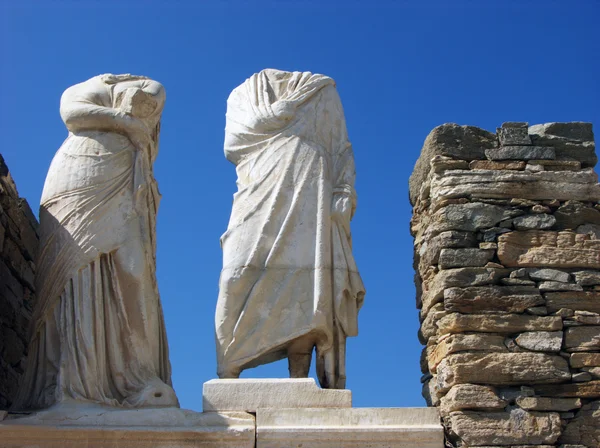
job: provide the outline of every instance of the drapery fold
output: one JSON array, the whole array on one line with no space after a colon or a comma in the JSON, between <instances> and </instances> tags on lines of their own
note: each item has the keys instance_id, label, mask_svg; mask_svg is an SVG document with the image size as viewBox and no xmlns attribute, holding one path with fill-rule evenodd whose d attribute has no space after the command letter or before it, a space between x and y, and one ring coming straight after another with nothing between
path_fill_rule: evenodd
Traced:
<instances>
[{"instance_id":1,"label":"drapery fold","mask_svg":"<svg viewBox=\"0 0 600 448\"><path fill-rule=\"evenodd\" d=\"M164 91L160 84L142 77L103 75L69 88L61 100L61 114L71 132L54 157L45 182L40 208L40 245L36 268L36 287L37 301L32 321L27 368L13 409L41 409L66 400L87 401L106 405L131 407L178 404L171 382L171 375L165 327L155 274L155 219L160 196L152 172L152 163L157 151L159 121L164 101ZM111 119L118 116L119 101L126 89L148 89L154 112L145 118L153 145L146 147L139 146ZM77 117L78 128L72 127L68 117Z\"/></svg>"},{"instance_id":2,"label":"drapery fold","mask_svg":"<svg viewBox=\"0 0 600 448\"><path fill-rule=\"evenodd\" d=\"M265 70L253 76L233 91L228 100L224 155L236 166L238 186L227 231L222 237L223 262L216 316L216 333L219 376L226 376L230 373L285 357L287 346L296 339L309 334L316 336L318 356L335 349L336 332L341 331L343 339L358 333L357 315L364 299L364 287L352 255L349 221L332 215L333 195L346 195L355 204L354 179L355 175L352 148L348 140L342 106L333 79L318 74Z\"/></svg>"}]
</instances>

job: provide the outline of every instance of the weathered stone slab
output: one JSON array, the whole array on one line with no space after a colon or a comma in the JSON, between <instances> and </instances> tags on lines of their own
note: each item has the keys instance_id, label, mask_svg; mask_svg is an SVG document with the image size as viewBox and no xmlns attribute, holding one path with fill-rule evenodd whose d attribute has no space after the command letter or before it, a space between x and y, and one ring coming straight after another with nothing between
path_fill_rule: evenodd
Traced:
<instances>
[{"instance_id":1,"label":"weathered stone slab","mask_svg":"<svg viewBox=\"0 0 600 448\"><path fill-rule=\"evenodd\" d=\"M550 123L530 126L529 131L533 144L547 146L552 146L555 150L558 159L566 159L579 160L584 167L593 167L597 161L592 129L590 123L577 123ZM577 139L572 137L576 135L580 136Z\"/></svg>"},{"instance_id":2,"label":"weathered stone slab","mask_svg":"<svg viewBox=\"0 0 600 448\"><path fill-rule=\"evenodd\" d=\"M569 364L574 368L591 367L600 367L600 353L575 353L571 354Z\"/></svg>"},{"instance_id":3,"label":"weathered stone slab","mask_svg":"<svg viewBox=\"0 0 600 448\"><path fill-rule=\"evenodd\" d=\"M453 313L444 317L438 321L438 329L439 334L452 333L459 333L473 331L491 333L516 333L528 331L555 331L562 330L562 319L558 316L536 316L512 314L493 315L489 314L477 314L465 315L457 313Z\"/></svg>"},{"instance_id":4,"label":"weathered stone slab","mask_svg":"<svg viewBox=\"0 0 600 448\"><path fill-rule=\"evenodd\" d=\"M256 448L300 447L305 448L351 448L355 447L384 448L443 448L443 429L441 425L438 410L434 408L355 408L351 409L259 409L256 416L257 426Z\"/></svg>"},{"instance_id":5,"label":"weathered stone slab","mask_svg":"<svg viewBox=\"0 0 600 448\"><path fill-rule=\"evenodd\" d=\"M427 357L429 369L432 373L436 373L437 366L444 358L453 353L465 351L507 352L508 350L504 344L504 335L473 333L475 334L450 334L445 337L440 339L437 344L428 348L427 353Z\"/></svg>"},{"instance_id":6,"label":"weathered stone slab","mask_svg":"<svg viewBox=\"0 0 600 448\"><path fill-rule=\"evenodd\" d=\"M501 221L521 215L522 211L480 202L473 202L462 204L451 204L438 210L432 217L430 232L439 232L451 230L472 232L493 227Z\"/></svg>"},{"instance_id":7,"label":"weathered stone slab","mask_svg":"<svg viewBox=\"0 0 600 448\"><path fill-rule=\"evenodd\" d=\"M462 410L495 410L502 409L508 404L505 400L500 399L493 388L488 386L471 384L457 384L451 388L445 396L441 398L440 413L442 416L446 416L451 412Z\"/></svg>"},{"instance_id":8,"label":"weathered stone slab","mask_svg":"<svg viewBox=\"0 0 600 448\"><path fill-rule=\"evenodd\" d=\"M562 271L554 269L536 269L532 268L526 270L527 275L532 279L537 280L543 280L559 282L568 283L571 277L569 273Z\"/></svg>"},{"instance_id":9,"label":"weathered stone slab","mask_svg":"<svg viewBox=\"0 0 600 448\"><path fill-rule=\"evenodd\" d=\"M419 250L420 260L420 266L424 267L437 264L439 260L439 256L442 249L447 248L458 248L475 247L477 244L477 240L475 234L471 232L451 231L443 232L427 241L423 243Z\"/></svg>"},{"instance_id":10,"label":"weathered stone slab","mask_svg":"<svg viewBox=\"0 0 600 448\"><path fill-rule=\"evenodd\" d=\"M231 413L200 413L174 408L146 408L127 410L91 405L86 410L76 409L68 405L64 407L55 407L28 417L4 420L0 424L0 445L4 448L30 447L51 448L106 448L144 448L148 447L169 448L175 447L188 448L253 448L255 441L255 418L250 414L241 412Z\"/></svg>"},{"instance_id":11,"label":"weathered stone slab","mask_svg":"<svg viewBox=\"0 0 600 448\"><path fill-rule=\"evenodd\" d=\"M464 248L455 249L446 248L441 250L439 257L439 266L441 269L445 269L465 267L483 267L495 256L495 249Z\"/></svg>"},{"instance_id":12,"label":"weathered stone slab","mask_svg":"<svg viewBox=\"0 0 600 448\"><path fill-rule=\"evenodd\" d=\"M517 231L504 234L498 237L498 256L502 264L509 267L543 267L566 268L587 268L600 269L600 249L592 246L588 235L583 235L572 232L560 232L531 230L529 231Z\"/></svg>"},{"instance_id":13,"label":"weathered stone slab","mask_svg":"<svg viewBox=\"0 0 600 448\"><path fill-rule=\"evenodd\" d=\"M583 287L581 285L552 281L541 282L538 286L540 292L561 291L583 291Z\"/></svg>"},{"instance_id":14,"label":"weathered stone slab","mask_svg":"<svg viewBox=\"0 0 600 448\"><path fill-rule=\"evenodd\" d=\"M565 349L570 352L577 351L585 351L600 350L600 326L581 326L579 327L570 327L565 330Z\"/></svg>"},{"instance_id":15,"label":"weathered stone slab","mask_svg":"<svg viewBox=\"0 0 600 448\"><path fill-rule=\"evenodd\" d=\"M575 200L570 200L563 204L553 213L557 221L556 225L558 229L577 229L579 226L593 224L597 225L600 224L600 211L594 208Z\"/></svg>"},{"instance_id":16,"label":"weathered stone slab","mask_svg":"<svg viewBox=\"0 0 600 448\"><path fill-rule=\"evenodd\" d=\"M527 164L532 164L541 165L545 171L577 171L581 170L581 162L573 160L530 160Z\"/></svg>"},{"instance_id":17,"label":"weathered stone slab","mask_svg":"<svg viewBox=\"0 0 600 448\"><path fill-rule=\"evenodd\" d=\"M586 447L600 447L600 401L594 401L582 407L573 420L568 423L559 440L560 443L569 444L582 444Z\"/></svg>"},{"instance_id":18,"label":"weathered stone slab","mask_svg":"<svg viewBox=\"0 0 600 448\"><path fill-rule=\"evenodd\" d=\"M463 353L453 354L444 359L437 367L437 379L440 390L447 390L457 384L465 383L499 385L509 385L555 383L567 381L571 378L567 361L560 356L535 353L525 352L521 353Z\"/></svg>"},{"instance_id":19,"label":"weathered stone slab","mask_svg":"<svg viewBox=\"0 0 600 448\"><path fill-rule=\"evenodd\" d=\"M422 322L419 331L419 339L422 344L426 344L429 338L434 337L437 333L437 322L442 318L448 314L448 312L444 310L444 306L443 303L437 303L433 305Z\"/></svg>"},{"instance_id":20,"label":"weathered stone slab","mask_svg":"<svg viewBox=\"0 0 600 448\"><path fill-rule=\"evenodd\" d=\"M577 398L560 398L538 397L518 397L516 400L517 405L526 410L535 411L548 411L567 412L576 409L581 408L582 404L581 399Z\"/></svg>"},{"instance_id":21,"label":"weathered stone slab","mask_svg":"<svg viewBox=\"0 0 600 448\"><path fill-rule=\"evenodd\" d=\"M455 287L444 290L444 306L447 311L466 313L493 312L500 312L519 313L523 312L528 308L537 306L545 303L537 288L524 286L493 286L459 288Z\"/></svg>"},{"instance_id":22,"label":"weathered stone slab","mask_svg":"<svg viewBox=\"0 0 600 448\"><path fill-rule=\"evenodd\" d=\"M546 302L549 311L554 312L563 309L582 310L596 313L600 313L600 292L592 291L581 291L579 292L563 292L547 293L545 294Z\"/></svg>"},{"instance_id":23,"label":"weathered stone slab","mask_svg":"<svg viewBox=\"0 0 600 448\"><path fill-rule=\"evenodd\" d=\"M467 411L450 413L449 424L452 429L468 446L526 444L530 445L547 444L553 444L560 436L561 422L558 413L545 413L528 412L517 408L509 412L502 412L488 413Z\"/></svg>"},{"instance_id":24,"label":"weathered stone slab","mask_svg":"<svg viewBox=\"0 0 600 448\"><path fill-rule=\"evenodd\" d=\"M520 230L545 229L550 229L556 222L556 218L551 215L543 213L537 214L530 214L517 217L512 220L515 229Z\"/></svg>"},{"instance_id":25,"label":"weathered stone slab","mask_svg":"<svg viewBox=\"0 0 600 448\"><path fill-rule=\"evenodd\" d=\"M587 286L600 285L600 271L578 271L573 273L576 283L577 283L583 286Z\"/></svg>"},{"instance_id":26,"label":"weathered stone slab","mask_svg":"<svg viewBox=\"0 0 600 448\"><path fill-rule=\"evenodd\" d=\"M442 300L445 289L452 287L459 287L478 286L498 283L500 278L508 276L511 270L507 269L487 268L458 268L454 269L443 270L431 277L423 280L422 305L422 313L424 314L436 303Z\"/></svg>"},{"instance_id":27,"label":"weathered stone slab","mask_svg":"<svg viewBox=\"0 0 600 448\"><path fill-rule=\"evenodd\" d=\"M537 146L499 146L501 147L487 149L485 152L486 157L490 160L552 160L556 158L555 150L551 147Z\"/></svg>"},{"instance_id":28,"label":"weathered stone slab","mask_svg":"<svg viewBox=\"0 0 600 448\"><path fill-rule=\"evenodd\" d=\"M516 197L535 200L546 200L555 199L559 200L598 201L600 197L600 187L597 183L597 176L592 170L570 171L542 171L538 172L520 171L468 170L470 171L455 170L445 172L443 176L435 175L431 183L430 195L438 200L454 198L512 198Z\"/></svg>"},{"instance_id":29,"label":"weathered stone slab","mask_svg":"<svg viewBox=\"0 0 600 448\"><path fill-rule=\"evenodd\" d=\"M569 397L592 398L600 398L600 381L588 381L590 382L580 383L562 384L550 386L535 386L535 393L542 396L557 397Z\"/></svg>"},{"instance_id":30,"label":"weathered stone slab","mask_svg":"<svg viewBox=\"0 0 600 448\"><path fill-rule=\"evenodd\" d=\"M524 122L507 122L502 124L502 127L497 128L497 134L500 144L504 146L515 145L532 145L531 139L528 134L528 123Z\"/></svg>"},{"instance_id":31,"label":"weathered stone slab","mask_svg":"<svg viewBox=\"0 0 600 448\"><path fill-rule=\"evenodd\" d=\"M446 170L459 169L468 169L469 165L467 161L463 160L457 160L446 156L436 155L430 160L431 167L435 173L440 173Z\"/></svg>"},{"instance_id":32,"label":"weathered stone slab","mask_svg":"<svg viewBox=\"0 0 600 448\"><path fill-rule=\"evenodd\" d=\"M480 160L474 160L469 163L469 168L473 170L524 170L527 163L524 161L502 161Z\"/></svg>"},{"instance_id":33,"label":"weathered stone slab","mask_svg":"<svg viewBox=\"0 0 600 448\"><path fill-rule=\"evenodd\" d=\"M563 332L561 331L550 332L540 331L534 332L527 332L519 334L515 339L517 345L528 350L544 352L558 352L561 350L563 338Z\"/></svg>"},{"instance_id":34,"label":"weathered stone slab","mask_svg":"<svg viewBox=\"0 0 600 448\"><path fill-rule=\"evenodd\" d=\"M330 389L322 389L317 386L313 378L267 379L248 378L250 379L216 379L203 383L203 412L236 411L255 412L260 408L346 408L351 407L351 399L352 395L350 390Z\"/></svg>"},{"instance_id":35,"label":"weathered stone slab","mask_svg":"<svg viewBox=\"0 0 600 448\"><path fill-rule=\"evenodd\" d=\"M427 137L409 180L409 195L412 206L416 203L420 189L429 175L431 159L438 154L464 160L485 159L485 149L497 146L498 142L495 134L473 126L461 126L451 123L435 127Z\"/></svg>"}]
</instances>

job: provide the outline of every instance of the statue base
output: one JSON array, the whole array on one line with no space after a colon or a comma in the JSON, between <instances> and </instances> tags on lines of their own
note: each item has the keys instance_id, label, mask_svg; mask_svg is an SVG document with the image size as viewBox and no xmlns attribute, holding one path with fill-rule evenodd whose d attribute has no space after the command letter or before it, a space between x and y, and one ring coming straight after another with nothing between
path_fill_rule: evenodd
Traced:
<instances>
[{"instance_id":1,"label":"statue base","mask_svg":"<svg viewBox=\"0 0 600 448\"><path fill-rule=\"evenodd\" d=\"M380 448L444 448L444 436L437 408L351 408L351 392L347 390L321 390L312 379L241 379L237 380L213 380L204 384L204 413L174 408L149 408L133 409L113 408L81 402L66 402L30 415L0 413L0 447L5 448L193 448L285 448L301 446L305 448L355 448L359 447Z\"/></svg>"},{"instance_id":2,"label":"statue base","mask_svg":"<svg viewBox=\"0 0 600 448\"><path fill-rule=\"evenodd\" d=\"M203 408L204 412L241 411L254 413L261 408L350 408L352 404L352 395L350 390L320 389L313 378L285 379L274 378L264 379L253 379L217 379L206 382L203 386Z\"/></svg>"},{"instance_id":3,"label":"statue base","mask_svg":"<svg viewBox=\"0 0 600 448\"><path fill-rule=\"evenodd\" d=\"M178 447L185 448L244 448L255 447L255 417L246 413L202 413L176 408L152 408L130 409L114 408L84 403L62 403L46 410L28 415L20 414L8 414L0 424L0 447L5 448L27 447L36 448L170 448Z\"/></svg>"}]
</instances>

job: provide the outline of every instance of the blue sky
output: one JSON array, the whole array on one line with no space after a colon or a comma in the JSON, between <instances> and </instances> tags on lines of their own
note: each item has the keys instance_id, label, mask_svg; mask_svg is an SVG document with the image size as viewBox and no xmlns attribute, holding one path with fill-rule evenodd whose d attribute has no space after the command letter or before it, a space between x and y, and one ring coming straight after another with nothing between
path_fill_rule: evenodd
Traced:
<instances>
[{"instance_id":1,"label":"blue sky","mask_svg":"<svg viewBox=\"0 0 600 448\"><path fill-rule=\"evenodd\" d=\"M355 407L422 406L419 364L418 320L413 282L412 241L409 231L408 179L425 137L433 127L446 122L475 125L492 131L504 121L591 121L600 133L600 41L597 30L600 20L600 1L421 1L417 2L353 1L206 2L164 1L0 1L0 148L22 195L36 211L49 163L67 134L58 112L60 95L67 87L104 72L144 74L165 84L168 99L163 116L160 153L154 169L163 198L158 217L158 277L170 343L174 385L183 407L201 410L202 383L215 377L214 315L221 261L219 238L226 228L235 187L235 169L222 155L226 100L231 90L263 67L323 73L335 79L343 102L357 169L358 210L352 225L355 255L368 292L360 317L360 335L348 341L348 387L352 389ZM244 376L287 377L287 365L284 361L244 372Z\"/></svg>"}]
</instances>

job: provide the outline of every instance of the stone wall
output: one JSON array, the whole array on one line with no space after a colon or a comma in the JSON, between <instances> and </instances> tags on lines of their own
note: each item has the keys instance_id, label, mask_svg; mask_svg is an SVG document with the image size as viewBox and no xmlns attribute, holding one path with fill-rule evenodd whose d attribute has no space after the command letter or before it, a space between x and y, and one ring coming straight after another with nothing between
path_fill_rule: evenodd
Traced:
<instances>
[{"instance_id":1,"label":"stone wall","mask_svg":"<svg viewBox=\"0 0 600 448\"><path fill-rule=\"evenodd\" d=\"M34 301L34 257L38 247L37 221L26 201L19 197L15 184L2 156L0 154L0 410L9 408L17 389L19 380L25 365L27 341L27 332Z\"/></svg>"},{"instance_id":2,"label":"stone wall","mask_svg":"<svg viewBox=\"0 0 600 448\"><path fill-rule=\"evenodd\" d=\"M593 168L597 161L591 124L576 122L529 126L525 123L505 123L495 134L475 127L446 124L436 128L429 134L410 180L410 197L413 208L411 231L414 237L417 299L421 319L420 340L426 347L422 355L423 393L429 405L440 407L449 446L473 447L477 446L600 447L600 204L600 187Z\"/></svg>"}]
</instances>

